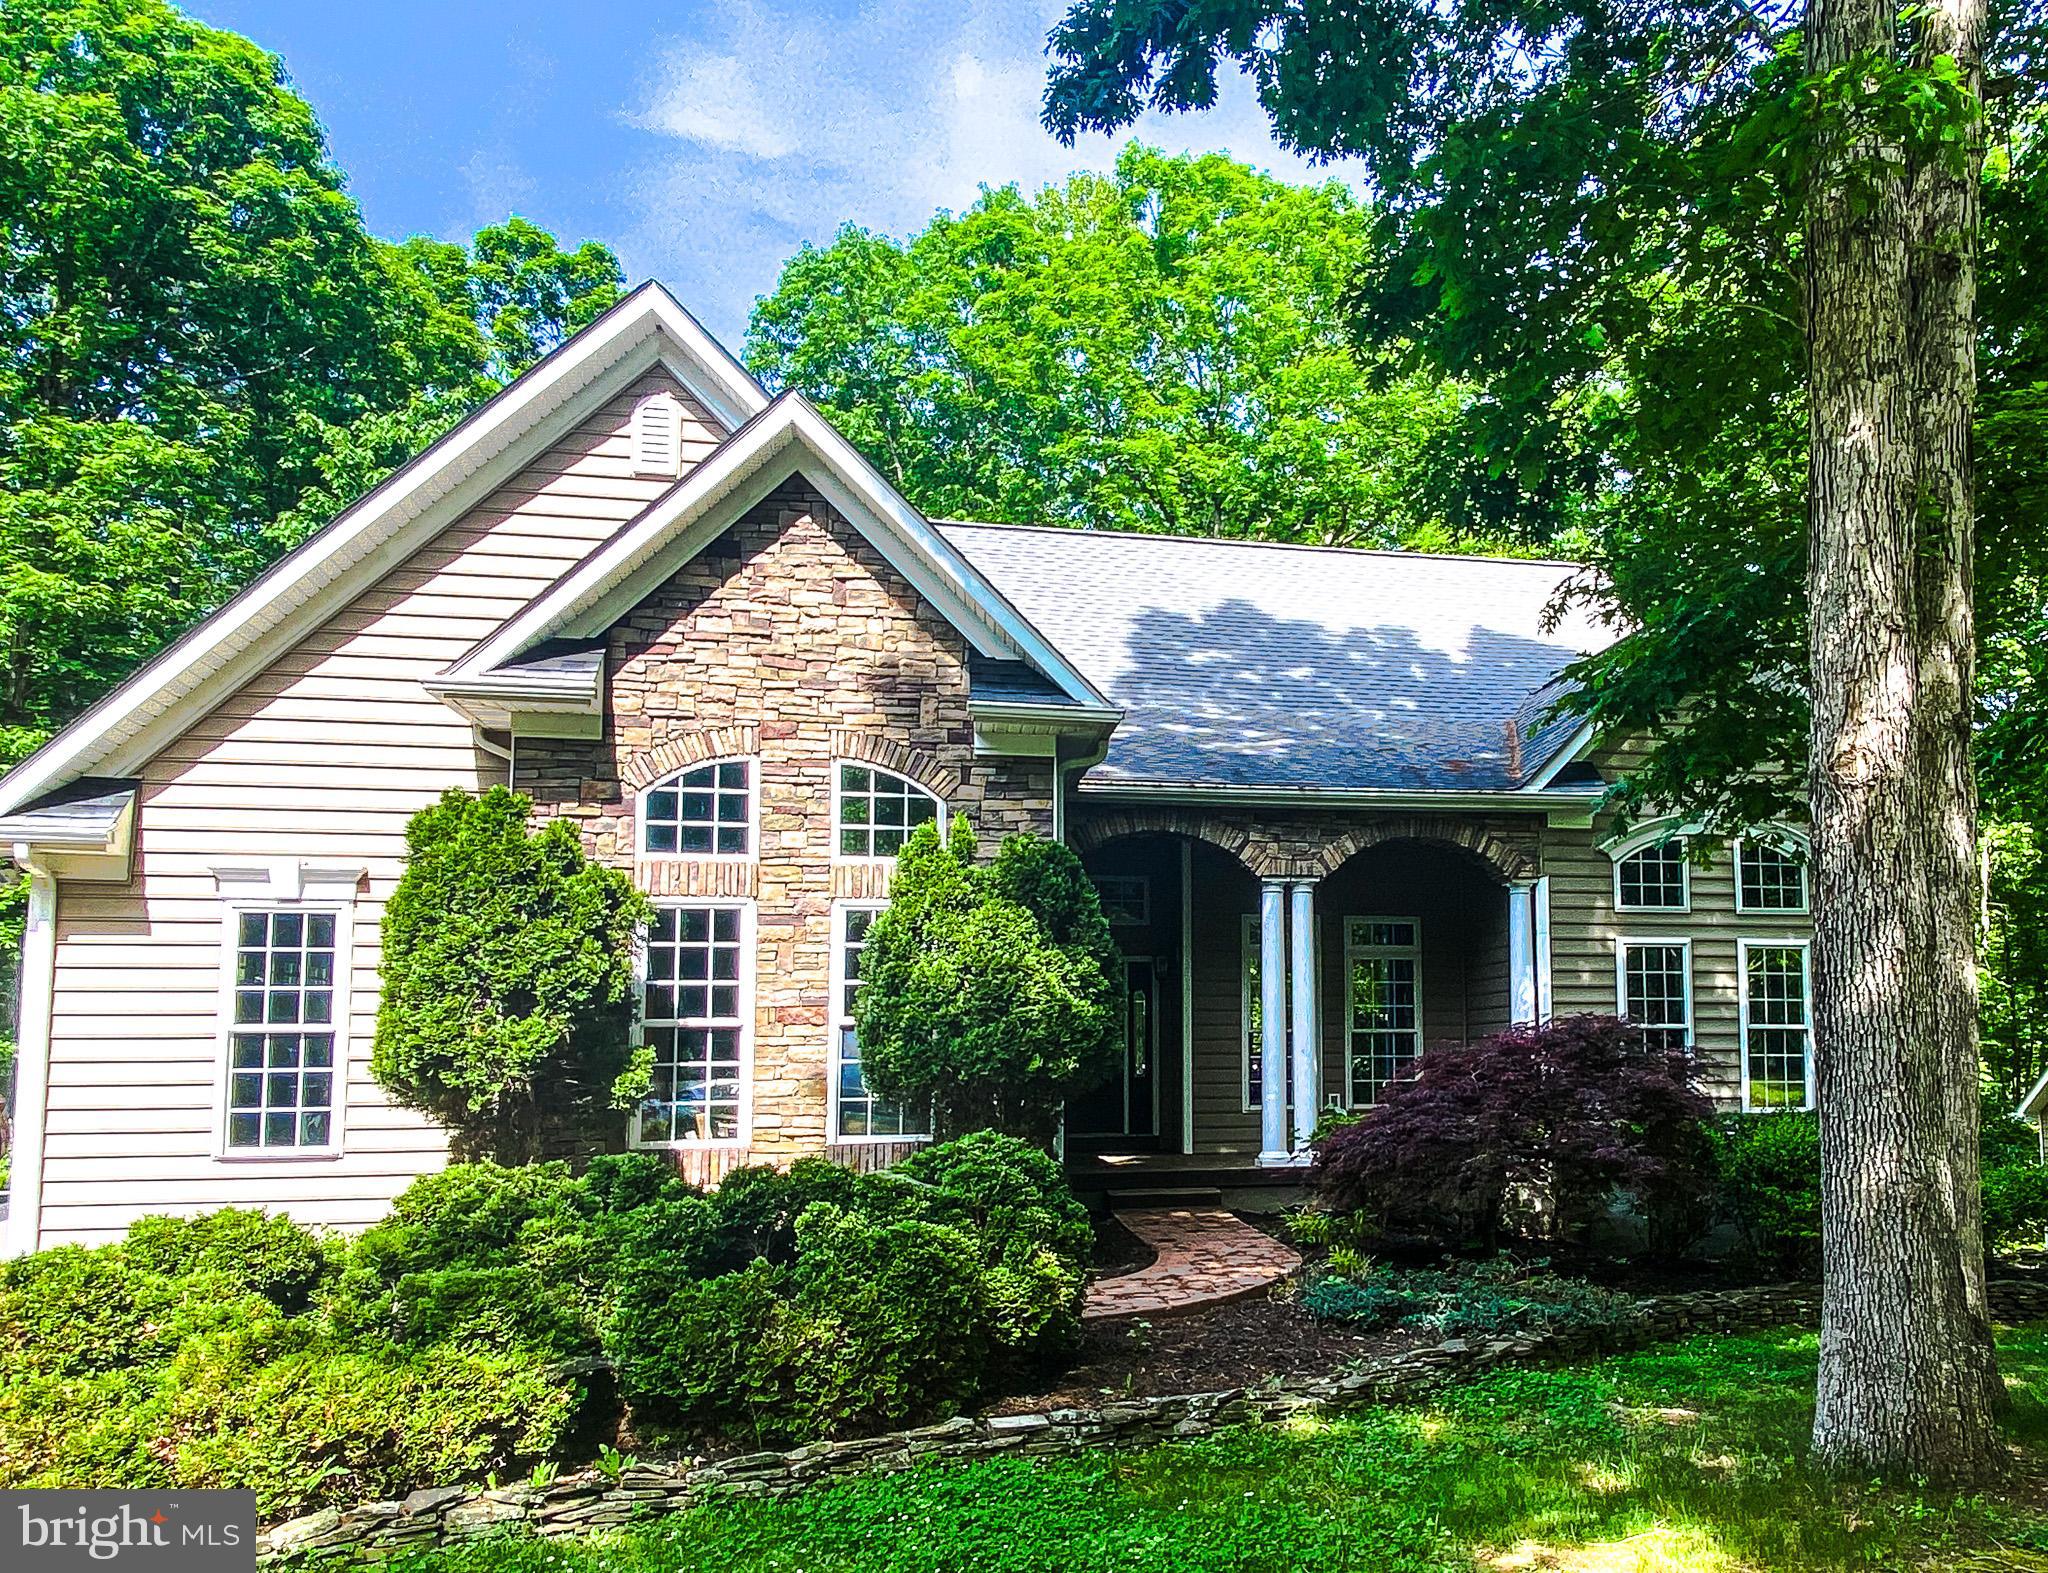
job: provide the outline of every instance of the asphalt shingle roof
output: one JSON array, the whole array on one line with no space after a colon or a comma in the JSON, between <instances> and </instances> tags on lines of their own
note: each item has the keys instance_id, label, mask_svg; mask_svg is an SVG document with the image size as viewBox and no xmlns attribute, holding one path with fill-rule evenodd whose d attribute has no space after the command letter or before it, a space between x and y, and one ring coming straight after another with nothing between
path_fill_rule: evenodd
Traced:
<instances>
[{"instance_id":1,"label":"asphalt shingle roof","mask_svg":"<svg viewBox=\"0 0 2048 1573\"><path fill-rule=\"evenodd\" d=\"M1284 546L1185 537L952 523L941 530L1039 630L1127 713L1092 778L1123 783L1412 790L1501 790L1523 785L1576 728L1570 717L1542 720L1568 662L1611 641L1575 611L1550 630L1545 617L1572 564Z\"/></svg>"}]
</instances>

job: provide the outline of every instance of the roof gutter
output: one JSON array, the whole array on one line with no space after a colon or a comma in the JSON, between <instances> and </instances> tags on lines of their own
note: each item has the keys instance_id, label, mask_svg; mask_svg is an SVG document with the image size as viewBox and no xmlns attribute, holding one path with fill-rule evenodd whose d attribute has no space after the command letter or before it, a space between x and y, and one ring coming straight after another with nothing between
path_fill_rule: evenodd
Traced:
<instances>
[{"instance_id":1,"label":"roof gutter","mask_svg":"<svg viewBox=\"0 0 2048 1573\"><path fill-rule=\"evenodd\" d=\"M1490 791L1209 785L1173 783L1083 780L1077 790L1084 797L1136 801L1194 804L1336 808L1519 811L1532 809L1590 815L1600 804L1605 791L1504 789Z\"/></svg>"}]
</instances>

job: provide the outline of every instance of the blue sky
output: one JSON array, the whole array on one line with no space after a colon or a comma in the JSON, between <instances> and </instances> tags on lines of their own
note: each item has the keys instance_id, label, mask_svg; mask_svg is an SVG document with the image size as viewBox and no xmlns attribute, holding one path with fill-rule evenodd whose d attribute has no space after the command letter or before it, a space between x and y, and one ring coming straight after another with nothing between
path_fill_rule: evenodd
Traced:
<instances>
[{"instance_id":1,"label":"blue sky","mask_svg":"<svg viewBox=\"0 0 2048 1573\"><path fill-rule=\"evenodd\" d=\"M865 4L747 0L634 8L523 0L182 0L198 19L243 33L282 57L297 87L316 107L372 229L391 238L422 232L454 239L516 211L571 242L594 237L616 248L632 281L659 276L735 349L753 299L771 288L781 262L804 241L825 241L843 220L903 236L940 209L969 205L981 183L1039 186L1075 168L1107 166L1120 143L1101 137L1064 149L1036 125L1045 33L1061 8L1056 0L921 0ZM1226 150L1287 178L1317 178L1302 161L1277 149L1250 89L1233 79L1211 113L1143 121L1134 134L1170 149Z\"/></svg>"}]
</instances>

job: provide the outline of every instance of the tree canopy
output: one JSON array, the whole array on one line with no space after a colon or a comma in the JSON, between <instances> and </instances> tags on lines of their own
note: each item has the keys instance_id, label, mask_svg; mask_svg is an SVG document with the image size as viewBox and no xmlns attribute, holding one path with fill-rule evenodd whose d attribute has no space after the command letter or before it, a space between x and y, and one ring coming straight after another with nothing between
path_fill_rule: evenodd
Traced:
<instances>
[{"instance_id":1,"label":"tree canopy","mask_svg":"<svg viewBox=\"0 0 2048 1573\"><path fill-rule=\"evenodd\" d=\"M1344 333L1341 298L1371 254L1372 217L1339 182L1293 187L1222 156L1173 157L1133 144L1108 175L1080 174L1036 193L995 188L959 216L943 213L905 243L847 226L828 247L800 249L752 316L746 359L761 376L812 398L926 512L941 516L1358 545L1430 545L1499 532L1495 521L1446 479L1461 473L1464 390L1453 378L1401 372L1390 353L1361 358Z\"/></svg>"},{"instance_id":2,"label":"tree canopy","mask_svg":"<svg viewBox=\"0 0 2048 1573\"><path fill-rule=\"evenodd\" d=\"M286 83L280 62L241 37L196 23L160 0L18 0L0 14L0 447L0 764L19 757L473 402L618 296L618 263L599 245L562 253L546 233L518 220L480 234L471 248L419 239L393 246L368 235L311 109Z\"/></svg>"}]
</instances>

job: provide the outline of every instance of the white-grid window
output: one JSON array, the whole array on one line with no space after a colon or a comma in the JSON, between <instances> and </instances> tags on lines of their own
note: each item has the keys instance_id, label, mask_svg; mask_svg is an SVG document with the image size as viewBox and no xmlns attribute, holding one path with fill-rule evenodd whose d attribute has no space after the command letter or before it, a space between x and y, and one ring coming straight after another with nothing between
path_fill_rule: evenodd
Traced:
<instances>
[{"instance_id":1,"label":"white-grid window","mask_svg":"<svg viewBox=\"0 0 2048 1573\"><path fill-rule=\"evenodd\" d=\"M652 1084L638 1111L637 1137L645 1145L737 1140L741 1137L750 976L747 954L748 912L739 905L659 905L647 936L642 1001L642 1039L653 1051Z\"/></svg>"},{"instance_id":2,"label":"white-grid window","mask_svg":"<svg viewBox=\"0 0 2048 1573\"><path fill-rule=\"evenodd\" d=\"M1385 1089L1411 1069L1421 1053L1420 976L1421 952L1419 922L1413 918L1352 917L1345 920L1346 1025L1349 1101L1357 1107L1376 1103Z\"/></svg>"},{"instance_id":3,"label":"white-grid window","mask_svg":"<svg viewBox=\"0 0 2048 1573\"><path fill-rule=\"evenodd\" d=\"M1689 875L1684 838L1675 837L1637 849L1615 859L1615 900L1618 909L1626 911L1684 911L1689 906Z\"/></svg>"},{"instance_id":4,"label":"white-grid window","mask_svg":"<svg viewBox=\"0 0 2048 1573\"><path fill-rule=\"evenodd\" d=\"M868 932L879 906L840 906L835 913L835 963L833 980L834 1104L834 1133L840 1140L911 1139L928 1135L928 1121L895 1103L875 1096L865 1085L854 1018L854 1001L864 982L861 964Z\"/></svg>"},{"instance_id":5,"label":"white-grid window","mask_svg":"<svg viewBox=\"0 0 2048 1573\"><path fill-rule=\"evenodd\" d=\"M1243 915L1241 926L1241 1029L1243 1064L1243 1106L1246 1111L1257 1111L1261 1106L1262 1078L1261 920L1256 912Z\"/></svg>"},{"instance_id":6,"label":"white-grid window","mask_svg":"<svg viewBox=\"0 0 2048 1573\"><path fill-rule=\"evenodd\" d=\"M1113 927L1131 926L1142 927L1150 923L1150 879L1142 874L1098 874L1090 876L1098 897L1105 920Z\"/></svg>"},{"instance_id":7,"label":"white-grid window","mask_svg":"<svg viewBox=\"0 0 2048 1573\"><path fill-rule=\"evenodd\" d=\"M938 818L942 807L937 797L909 780L873 766L841 762L838 768L835 819L838 854L849 857L895 857L915 827Z\"/></svg>"},{"instance_id":8,"label":"white-grid window","mask_svg":"<svg viewBox=\"0 0 2048 1573\"><path fill-rule=\"evenodd\" d=\"M1753 1110L1803 1109L1811 1106L1813 1093L1811 1041L1809 954L1806 944L1777 941L1744 941L1740 943L1745 1106Z\"/></svg>"},{"instance_id":9,"label":"white-grid window","mask_svg":"<svg viewBox=\"0 0 2048 1573\"><path fill-rule=\"evenodd\" d=\"M1688 1048L1692 1041L1690 944L1682 939L1624 939L1617 942L1617 1013L1642 1031L1645 1039L1652 1047L1675 1050Z\"/></svg>"},{"instance_id":10,"label":"white-grid window","mask_svg":"<svg viewBox=\"0 0 2048 1573\"><path fill-rule=\"evenodd\" d=\"M333 1146L337 1066L338 926L341 915L332 911L243 909L230 914L235 936L230 1026L225 1145L231 1153L324 1149Z\"/></svg>"},{"instance_id":11,"label":"white-grid window","mask_svg":"<svg viewBox=\"0 0 2048 1573\"><path fill-rule=\"evenodd\" d=\"M641 803L641 843L643 852L658 855L705 856L747 856L753 852L752 761L730 760L696 766L644 792Z\"/></svg>"},{"instance_id":12,"label":"white-grid window","mask_svg":"<svg viewBox=\"0 0 2048 1573\"><path fill-rule=\"evenodd\" d=\"M1802 859L1785 847L1763 840L1746 839L1736 842L1737 907L1739 911L1800 913L1807 910L1806 866Z\"/></svg>"}]
</instances>

